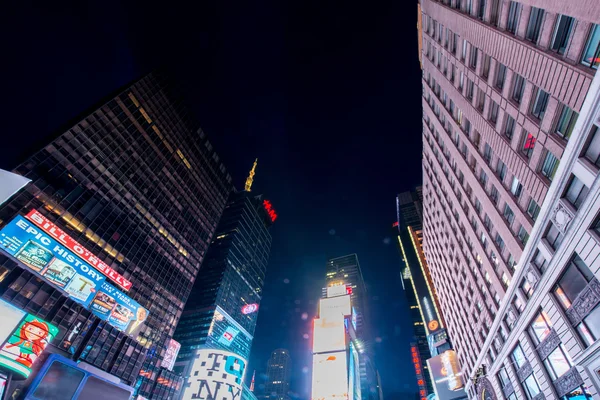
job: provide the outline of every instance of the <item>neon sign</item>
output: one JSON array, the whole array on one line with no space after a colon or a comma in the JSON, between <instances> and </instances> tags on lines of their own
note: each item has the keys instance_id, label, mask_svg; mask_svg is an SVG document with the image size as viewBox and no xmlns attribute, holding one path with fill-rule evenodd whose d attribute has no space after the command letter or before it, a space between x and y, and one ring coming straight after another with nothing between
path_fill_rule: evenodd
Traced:
<instances>
[{"instance_id":1,"label":"neon sign","mask_svg":"<svg viewBox=\"0 0 600 400\"><path fill-rule=\"evenodd\" d=\"M427 388L425 384L420 356L416 345L412 344L411 347L411 354L417 378L417 382L419 387L419 396L421 400L426 400L427 394Z\"/></svg>"},{"instance_id":2,"label":"neon sign","mask_svg":"<svg viewBox=\"0 0 600 400\"><path fill-rule=\"evenodd\" d=\"M248 304L243 306L241 310L244 315L247 315L253 313L257 311L259 307L258 304L254 303L252 304Z\"/></svg>"},{"instance_id":3,"label":"neon sign","mask_svg":"<svg viewBox=\"0 0 600 400\"><path fill-rule=\"evenodd\" d=\"M395 221L392 226L394 227L398 227L399 224L398 221Z\"/></svg>"},{"instance_id":4,"label":"neon sign","mask_svg":"<svg viewBox=\"0 0 600 400\"><path fill-rule=\"evenodd\" d=\"M263 206L272 222L273 222L277 219L278 215L277 214L273 208L271 202L268 200L264 200L263 202Z\"/></svg>"}]
</instances>

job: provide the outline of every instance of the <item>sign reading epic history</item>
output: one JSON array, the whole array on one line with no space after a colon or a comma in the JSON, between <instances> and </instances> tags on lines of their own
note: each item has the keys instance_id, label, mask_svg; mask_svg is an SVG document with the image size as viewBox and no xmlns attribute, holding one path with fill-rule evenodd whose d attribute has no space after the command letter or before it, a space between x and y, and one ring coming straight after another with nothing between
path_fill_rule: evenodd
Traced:
<instances>
[{"instance_id":1,"label":"sign reading epic history","mask_svg":"<svg viewBox=\"0 0 600 400\"><path fill-rule=\"evenodd\" d=\"M193 364L183 396L183 400L199 399L241 400L242 386L246 365L246 360L236 354L230 352L213 349L201 349L196 352L196 357Z\"/></svg>"},{"instance_id":2,"label":"sign reading epic history","mask_svg":"<svg viewBox=\"0 0 600 400\"><path fill-rule=\"evenodd\" d=\"M82 246L62 230L35 209L33 209L25 216L27 218L51 236L51 237L85 261L97 269L103 274L124 289L129 290L133 284L126 279L88 250Z\"/></svg>"}]
</instances>

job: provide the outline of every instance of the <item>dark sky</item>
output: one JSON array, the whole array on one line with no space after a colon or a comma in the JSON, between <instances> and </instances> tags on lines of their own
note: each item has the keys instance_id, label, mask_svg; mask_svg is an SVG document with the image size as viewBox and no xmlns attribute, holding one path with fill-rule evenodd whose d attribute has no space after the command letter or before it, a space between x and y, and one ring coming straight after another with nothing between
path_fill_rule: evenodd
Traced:
<instances>
[{"instance_id":1,"label":"dark sky","mask_svg":"<svg viewBox=\"0 0 600 400\"><path fill-rule=\"evenodd\" d=\"M391 225L395 218L395 193L417 186L421 179L421 137L420 72L417 59L416 2L387 0L378 2L312 1L133 1L106 0L95 2L14 2L5 10L0 28L3 42L0 168L12 168L22 155L110 93L160 66L172 70L192 109L240 188L255 156L260 159L254 189L271 200L280 217L272 229L273 243L265 290L249 368L263 369L271 349L289 347L293 358L293 390L303 399L310 398L310 340L306 339L322 287L326 258L357 252L368 288L375 336L374 349L386 399L396 392L416 391L408 344L412 332L400 281L400 262L394 241L390 243Z\"/></svg>"}]
</instances>

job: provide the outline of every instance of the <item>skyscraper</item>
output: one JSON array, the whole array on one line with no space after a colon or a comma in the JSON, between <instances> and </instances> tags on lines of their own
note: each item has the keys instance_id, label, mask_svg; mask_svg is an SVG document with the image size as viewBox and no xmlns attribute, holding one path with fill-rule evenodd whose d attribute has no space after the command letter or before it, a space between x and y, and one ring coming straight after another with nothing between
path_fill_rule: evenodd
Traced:
<instances>
[{"instance_id":1,"label":"skyscraper","mask_svg":"<svg viewBox=\"0 0 600 400\"><path fill-rule=\"evenodd\" d=\"M261 398L267 400L286 400L290 399L289 395L290 387L290 380L292 371L291 358L287 349L277 349L272 352L267 364L267 372L266 370L267 379L265 383L264 394Z\"/></svg>"},{"instance_id":2,"label":"skyscraper","mask_svg":"<svg viewBox=\"0 0 600 400\"><path fill-rule=\"evenodd\" d=\"M231 179L205 135L186 110L162 73L153 73L141 79L86 115L13 170L32 182L0 208L0 294L2 299L57 327L58 333L46 350L92 365L117 377L124 383L137 386L139 394L149 398L167 398L173 391L178 379L171 371L160 366L231 189ZM156 387L158 376L170 385Z\"/></svg>"},{"instance_id":3,"label":"skyscraper","mask_svg":"<svg viewBox=\"0 0 600 400\"><path fill-rule=\"evenodd\" d=\"M359 352L361 390L363 399L367 399L371 398L376 399L378 394L377 383L377 372L373 361L372 348L372 339L369 327L369 321L367 301L367 291L357 255L353 254L330 259L327 263L326 268L326 288L323 289L323 297L327 297L327 288L334 286L343 285L348 288L353 309L354 307L353 317L355 321L356 344Z\"/></svg>"},{"instance_id":4,"label":"skyscraper","mask_svg":"<svg viewBox=\"0 0 600 400\"><path fill-rule=\"evenodd\" d=\"M589 394L597 393L598 377L592 366L599 356L588 350L598 337L588 325L578 325L596 311L595 300L576 312L564 299L559 273L571 273L581 279L579 288L593 285L598 265L588 259L586 268L572 269L563 257L573 257L577 266L595 247L578 248L578 259L567 244L559 251L561 244L583 220L568 218L554 207L563 203L573 217L584 204L596 184L595 129L597 86L593 80L598 64L600 5L568 2L492 1L420 1L423 80L424 249L448 328L466 378L477 378L477 386L466 379L470 396L545 398L559 398L585 387ZM555 333L545 345L549 353L539 346L553 328ZM565 297L575 305L578 288ZM597 206L583 214L592 218ZM527 273L536 286L522 280ZM584 224L579 233L589 237ZM560 347L565 353L555 352Z\"/></svg>"},{"instance_id":5,"label":"skyscraper","mask_svg":"<svg viewBox=\"0 0 600 400\"><path fill-rule=\"evenodd\" d=\"M271 238L268 229L277 217L270 202L259 196L245 190L232 193L216 231L215 237L208 251L205 262L197 279L174 336L182 345L174 369L188 378L187 387L192 383L190 375L197 358L196 352L200 349L222 349L237 355L247 362L251 348L271 245ZM250 175L249 182L253 177L255 165Z\"/></svg>"},{"instance_id":6,"label":"skyscraper","mask_svg":"<svg viewBox=\"0 0 600 400\"><path fill-rule=\"evenodd\" d=\"M440 393L449 385L443 382L437 384L433 378L434 372L430 370L426 361L452 350L452 345L445 326L444 316L441 312L438 297L431 276L428 264L423 252L422 242L423 238L423 219L422 188L418 187L415 191L404 192L397 196L397 214L398 220L395 224L397 240L404 266L402 271L403 285L410 309L413 325L415 343L411 344L411 350L421 399L434 392L442 399L446 399ZM459 390L463 385L460 371L448 369L446 378L452 377L453 394L451 398L467 397L464 391ZM415 358L415 348L419 356Z\"/></svg>"}]
</instances>

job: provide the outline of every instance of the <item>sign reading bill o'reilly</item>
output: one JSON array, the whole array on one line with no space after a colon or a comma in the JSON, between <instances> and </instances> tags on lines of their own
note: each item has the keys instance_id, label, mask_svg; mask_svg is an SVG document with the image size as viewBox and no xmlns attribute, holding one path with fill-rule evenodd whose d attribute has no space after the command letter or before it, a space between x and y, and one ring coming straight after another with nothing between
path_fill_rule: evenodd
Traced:
<instances>
[{"instance_id":1,"label":"sign reading bill o'reilly","mask_svg":"<svg viewBox=\"0 0 600 400\"><path fill-rule=\"evenodd\" d=\"M96 268L103 274L125 290L129 290L133 286L131 282L122 276L101 260L97 258L94 254L81 245L34 208L25 217L42 229L57 241L73 252L85 261Z\"/></svg>"}]
</instances>

